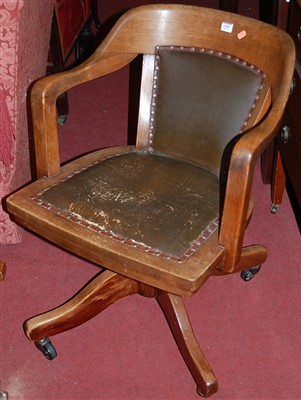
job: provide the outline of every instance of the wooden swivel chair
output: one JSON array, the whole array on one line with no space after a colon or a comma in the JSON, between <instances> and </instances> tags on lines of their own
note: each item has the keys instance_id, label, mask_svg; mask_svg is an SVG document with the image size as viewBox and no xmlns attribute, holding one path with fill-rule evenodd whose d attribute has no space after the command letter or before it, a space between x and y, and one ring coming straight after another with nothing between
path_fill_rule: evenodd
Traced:
<instances>
[{"instance_id":1,"label":"wooden swivel chair","mask_svg":"<svg viewBox=\"0 0 301 400\"><path fill-rule=\"evenodd\" d=\"M46 77L35 83L32 93L32 109L34 126L37 170L39 179L8 198L7 203L9 211L19 223L58 245L103 267L103 271L80 292L62 306L28 320L25 324L26 335L50 360L57 355L49 337L84 323L121 298L135 293L156 298L165 315L180 351L195 381L199 395L208 396L217 391L217 381L194 336L182 298L193 296L210 276L244 271L243 279L250 280L268 254L262 245L243 246L243 239L252 211L251 188L255 163L273 138L283 113L288 96L294 65L294 45L286 33L259 21L217 10L181 5L150 5L136 8L123 15L89 60L73 70ZM65 165L60 165L55 101L59 95L72 87L115 71L129 64L139 54L143 54L143 65L136 145L103 149L81 157Z\"/></svg>"}]
</instances>

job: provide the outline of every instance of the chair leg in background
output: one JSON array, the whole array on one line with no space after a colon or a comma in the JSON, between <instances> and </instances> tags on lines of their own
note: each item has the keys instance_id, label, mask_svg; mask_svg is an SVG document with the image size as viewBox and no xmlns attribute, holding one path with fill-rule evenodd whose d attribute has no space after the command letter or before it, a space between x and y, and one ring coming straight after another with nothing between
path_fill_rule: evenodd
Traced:
<instances>
[{"instance_id":1,"label":"chair leg in background","mask_svg":"<svg viewBox=\"0 0 301 400\"><path fill-rule=\"evenodd\" d=\"M5 261L4 263L1 259L0 262L0 281L3 281L5 277L6 270L6 266Z\"/></svg>"},{"instance_id":2,"label":"chair leg in background","mask_svg":"<svg viewBox=\"0 0 301 400\"><path fill-rule=\"evenodd\" d=\"M284 169L281 158L279 150L276 148L275 152L274 165L271 188L271 194L272 200L271 213L273 214L277 213L278 210L282 202L285 188L286 179Z\"/></svg>"}]
</instances>

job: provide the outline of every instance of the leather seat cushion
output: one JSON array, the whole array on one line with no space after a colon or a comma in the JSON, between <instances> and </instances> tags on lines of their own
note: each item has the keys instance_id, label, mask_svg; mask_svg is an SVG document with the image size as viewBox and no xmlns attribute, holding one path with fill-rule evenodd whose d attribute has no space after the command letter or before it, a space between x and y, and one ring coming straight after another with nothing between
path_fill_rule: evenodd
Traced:
<instances>
[{"instance_id":1,"label":"leather seat cushion","mask_svg":"<svg viewBox=\"0 0 301 400\"><path fill-rule=\"evenodd\" d=\"M67 179L44 191L35 198L35 202L62 216L94 230L142 250L180 262L185 261L210 235L217 228L219 209L219 180L217 176L205 169L189 162L153 153L130 152L105 159L82 170Z\"/></svg>"}]
</instances>

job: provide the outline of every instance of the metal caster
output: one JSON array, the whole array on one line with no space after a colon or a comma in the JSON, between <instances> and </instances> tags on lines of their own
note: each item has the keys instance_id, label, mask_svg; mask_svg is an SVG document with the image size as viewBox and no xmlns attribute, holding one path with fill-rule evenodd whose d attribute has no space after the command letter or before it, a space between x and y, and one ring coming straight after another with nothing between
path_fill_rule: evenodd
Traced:
<instances>
[{"instance_id":1,"label":"metal caster","mask_svg":"<svg viewBox=\"0 0 301 400\"><path fill-rule=\"evenodd\" d=\"M8 393L5 391L0 391L0 400L8 400Z\"/></svg>"},{"instance_id":2,"label":"metal caster","mask_svg":"<svg viewBox=\"0 0 301 400\"><path fill-rule=\"evenodd\" d=\"M45 338L35 342L35 346L39 349L48 360L52 360L57 357L57 353L51 341L48 337Z\"/></svg>"},{"instance_id":3,"label":"metal caster","mask_svg":"<svg viewBox=\"0 0 301 400\"><path fill-rule=\"evenodd\" d=\"M276 214L278 212L279 206L278 204L272 204L271 208L271 212L272 214Z\"/></svg>"},{"instance_id":4,"label":"metal caster","mask_svg":"<svg viewBox=\"0 0 301 400\"><path fill-rule=\"evenodd\" d=\"M60 115L58 118L58 124L59 126L63 126L65 123L67 119L67 116L65 115Z\"/></svg>"},{"instance_id":5,"label":"metal caster","mask_svg":"<svg viewBox=\"0 0 301 400\"><path fill-rule=\"evenodd\" d=\"M251 280L259 271L261 267L261 265L257 265L259 266L252 267L252 268L241 271L240 278L247 282Z\"/></svg>"}]
</instances>

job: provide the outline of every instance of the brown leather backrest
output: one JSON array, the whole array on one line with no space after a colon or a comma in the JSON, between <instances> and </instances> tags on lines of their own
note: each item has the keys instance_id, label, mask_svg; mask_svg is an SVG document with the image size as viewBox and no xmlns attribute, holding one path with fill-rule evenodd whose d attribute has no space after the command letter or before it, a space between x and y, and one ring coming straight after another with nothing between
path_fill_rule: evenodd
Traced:
<instances>
[{"instance_id":1,"label":"brown leather backrest","mask_svg":"<svg viewBox=\"0 0 301 400\"><path fill-rule=\"evenodd\" d=\"M156 55L152 100L151 120L148 144L148 150L168 154L200 164L219 175L220 163L224 149L232 138L240 134L248 124L251 117L257 110L256 106L262 96L266 96L267 90L263 72L256 68L228 55L204 49L183 48L173 47L158 47Z\"/></svg>"}]
</instances>

